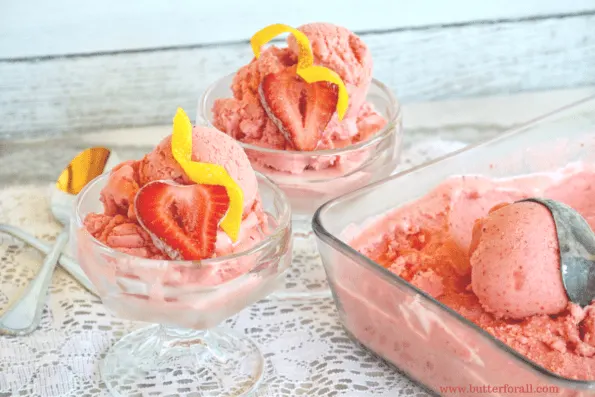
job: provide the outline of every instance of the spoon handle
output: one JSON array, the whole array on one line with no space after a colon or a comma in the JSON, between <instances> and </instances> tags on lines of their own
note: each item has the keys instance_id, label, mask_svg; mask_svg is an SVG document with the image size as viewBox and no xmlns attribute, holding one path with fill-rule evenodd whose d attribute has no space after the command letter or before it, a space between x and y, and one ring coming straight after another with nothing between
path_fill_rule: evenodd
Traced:
<instances>
[{"instance_id":1,"label":"spoon handle","mask_svg":"<svg viewBox=\"0 0 595 397\"><path fill-rule=\"evenodd\" d=\"M73 258L63 252L59 259L59 263L63 269L67 271L70 275L86 289L94 295L99 296L93 285L79 265ZM20 239L40 251L47 255L50 251L52 247L46 243L38 239L32 235L16 227L4 224L0 224L0 232L8 234Z\"/></svg>"},{"instance_id":2,"label":"spoon handle","mask_svg":"<svg viewBox=\"0 0 595 397\"><path fill-rule=\"evenodd\" d=\"M36 276L30 283L22 294L0 317L0 331L15 335L25 335L35 330L39 324L43 307L45 306L47 291L52 279L52 275L62 250L68 241L68 231L64 228L57 238L50 252L45 258L40 270Z\"/></svg>"}]
</instances>

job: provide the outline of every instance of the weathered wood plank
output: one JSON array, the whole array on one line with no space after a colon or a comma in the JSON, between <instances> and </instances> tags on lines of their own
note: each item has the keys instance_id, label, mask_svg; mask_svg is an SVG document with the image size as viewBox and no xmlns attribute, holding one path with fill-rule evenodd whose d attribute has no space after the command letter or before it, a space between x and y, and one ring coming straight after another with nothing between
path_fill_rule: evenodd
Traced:
<instances>
[{"instance_id":1,"label":"weathered wood plank","mask_svg":"<svg viewBox=\"0 0 595 397\"><path fill-rule=\"evenodd\" d=\"M274 22L282 22L296 26L315 20L327 20L346 26L355 31L382 30L492 20L530 18L595 11L595 2L591 0L504 0L496 2L483 2L479 7L476 0L426 0L411 2L388 0L366 0L364 7L361 0L301 0L279 4L278 0L239 1L235 0L202 1L190 0L165 1L161 0L130 1L106 0L81 3L77 0L21 0L4 2L0 9L0 59L39 56L104 52L123 50L182 46L243 41L260 28Z\"/></svg>"},{"instance_id":2,"label":"weathered wood plank","mask_svg":"<svg viewBox=\"0 0 595 397\"><path fill-rule=\"evenodd\" d=\"M545 114L595 94L595 86L581 89L546 91L503 96L428 102L409 104L403 106L405 136L404 145L410 147L434 139L439 147L445 141L473 143L490 138ZM116 151L121 159L138 159L153 148L162 138L171 133L171 123L165 125L99 131L82 135L75 135L77 139L65 137L50 141L40 139L24 141L0 141L0 186L21 183L36 183L55 179L64 166L70 159L84 148L99 145L107 146ZM31 167L30 159L37 159L36 167ZM407 160L403 159L402 167L408 166Z\"/></svg>"},{"instance_id":3,"label":"weathered wood plank","mask_svg":"<svg viewBox=\"0 0 595 397\"><path fill-rule=\"evenodd\" d=\"M73 57L23 62L0 61L0 139L17 136L56 136L70 132L84 132L107 128L167 124L177 106L183 106L193 115L199 95L211 82L224 74L232 72L251 58L250 48L246 43L225 46L94 56ZM369 44L375 58L375 76L394 89L403 102L434 100L455 97L465 97L578 86L595 84L595 14L574 17L429 29L366 34L363 39Z\"/></svg>"},{"instance_id":4,"label":"weathered wood plank","mask_svg":"<svg viewBox=\"0 0 595 397\"><path fill-rule=\"evenodd\" d=\"M515 128L532 120L588 97L595 96L595 86L575 89L543 91L508 95L414 103L404 105L402 109L406 133L404 144L409 145L421 140L435 138L473 143L491 138L502 132ZM149 148L153 147L171 132L171 124L97 131L80 136L80 143L85 147L96 145L108 145L112 147L141 146Z\"/></svg>"},{"instance_id":5,"label":"weathered wood plank","mask_svg":"<svg viewBox=\"0 0 595 397\"><path fill-rule=\"evenodd\" d=\"M405 147L411 147L429 140L435 140L438 147L445 141L454 142L474 143L488 139L543 115L580 100L595 95L595 86L581 89L545 91L504 96L419 103L403 105L405 136L404 143ZM44 180L52 180L70 158L84 148L96 145L107 146L115 150L122 159L138 159L157 144L162 139L171 132L171 125L104 130L79 136L75 139L64 137L50 142L41 139L22 141L0 141L0 186L15 183L34 183ZM30 158L45 159L34 169L27 165ZM401 167L410 166L405 158ZM48 145L59 150L48 150ZM14 166L20 169L15 173Z\"/></svg>"}]
</instances>

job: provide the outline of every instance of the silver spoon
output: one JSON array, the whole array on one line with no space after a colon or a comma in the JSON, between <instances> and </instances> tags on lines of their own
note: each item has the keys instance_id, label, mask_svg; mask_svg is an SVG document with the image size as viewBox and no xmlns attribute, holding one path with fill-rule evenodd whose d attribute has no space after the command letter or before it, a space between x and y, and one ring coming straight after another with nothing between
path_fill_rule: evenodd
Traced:
<instances>
[{"instance_id":1,"label":"silver spoon","mask_svg":"<svg viewBox=\"0 0 595 397\"><path fill-rule=\"evenodd\" d=\"M55 266L61 256L61 252L67 244L69 236L68 227L73 204L76 196L86 184L99 175L110 165L118 161L107 148L96 147L85 150L77 155L62 172L51 194L51 210L56 219L62 223L64 227L46 256L38 273L18 298L0 314L0 332L16 335L24 335L30 333L38 327L50 283Z\"/></svg>"},{"instance_id":2,"label":"silver spoon","mask_svg":"<svg viewBox=\"0 0 595 397\"><path fill-rule=\"evenodd\" d=\"M76 261L70 256L63 252L62 253L57 263L66 271L80 284L88 291L97 296L99 296L93 285ZM21 240L45 254L49 254L52 249L52 246L30 234L14 226L4 224L0 224L0 233L5 233Z\"/></svg>"},{"instance_id":3,"label":"silver spoon","mask_svg":"<svg viewBox=\"0 0 595 397\"><path fill-rule=\"evenodd\" d=\"M572 208L555 200L540 198L530 198L522 201L531 201L545 206L551 212L556 228L560 253L560 268L563 284L570 301L584 307L590 305L595 298L595 234L585 219L576 211Z\"/></svg>"}]
</instances>

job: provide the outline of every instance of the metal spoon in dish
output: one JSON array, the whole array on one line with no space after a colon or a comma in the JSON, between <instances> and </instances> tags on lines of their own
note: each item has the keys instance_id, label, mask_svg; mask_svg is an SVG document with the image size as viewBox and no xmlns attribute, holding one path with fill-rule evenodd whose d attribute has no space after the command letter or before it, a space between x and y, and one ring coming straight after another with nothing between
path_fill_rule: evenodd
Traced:
<instances>
[{"instance_id":1,"label":"metal spoon in dish","mask_svg":"<svg viewBox=\"0 0 595 397\"><path fill-rule=\"evenodd\" d=\"M595 298L595 234L587 222L579 213L569 206L554 200L541 198L531 198L521 201L532 201L543 205L551 212L554 221L558 238L560 254L560 270L564 287L570 301L584 307L589 305Z\"/></svg>"},{"instance_id":2,"label":"metal spoon in dish","mask_svg":"<svg viewBox=\"0 0 595 397\"><path fill-rule=\"evenodd\" d=\"M30 333L38 327L48 288L51 282L53 271L69 238L68 225L70 221L74 199L86 184L99 175L108 167L108 159L110 164L114 164L117 160L110 150L100 147L96 147L85 150L77 155L63 171L51 193L51 210L53 214L64 226L44 260L38 273L25 289L18 299L13 302L9 307L0 314L0 332L16 335L24 335Z\"/></svg>"}]
</instances>

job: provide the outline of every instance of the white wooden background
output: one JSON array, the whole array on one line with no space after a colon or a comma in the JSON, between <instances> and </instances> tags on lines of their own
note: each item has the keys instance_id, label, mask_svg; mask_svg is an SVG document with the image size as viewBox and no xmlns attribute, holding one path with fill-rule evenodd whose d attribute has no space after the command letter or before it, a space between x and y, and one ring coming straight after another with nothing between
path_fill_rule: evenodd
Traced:
<instances>
[{"instance_id":1,"label":"white wooden background","mask_svg":"<svg viewBox=\"0 0 595 397\"><path fill-rule=\"evenodd\" d=\"M177 106L182 106L193 112L201 91L215 79L236 69L250 60L252 54L246 41L254 31L270 23L281 22L296 26L310 21L329 21L343 25L359 33L371 48L375 61L375 76L389 85L403 102L412 102L510 93L514 92L595 85L595 0L511 0L478 2L473 0L422 0L411 2L392 0L298 0L281 4L275 0L148 0L142 1L0 0L0 138L35 138L121 127L167 124Z\"/></svg>"}]
</instances>

